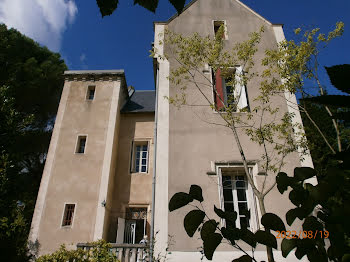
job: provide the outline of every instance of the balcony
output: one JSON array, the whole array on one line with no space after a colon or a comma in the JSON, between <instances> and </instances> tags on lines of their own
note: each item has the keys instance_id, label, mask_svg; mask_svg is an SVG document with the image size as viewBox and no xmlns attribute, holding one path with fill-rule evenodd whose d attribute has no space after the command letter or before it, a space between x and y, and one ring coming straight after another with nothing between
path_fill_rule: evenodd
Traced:
<instances>
[{"instance_id":1,"label":"balcony","mask_svg":"<svg viewBox=\"0 0 350 262\"><path fill-rule=\"evenodd\" d=\"M110 251L114 254L120 262L144 262L149 261L149 246L142 244L119 244L111 243L111 247ZM77 246L78 249L88 250L93 247L93 245L85 243L78 243Z\"/></svg>"}]
</instances>

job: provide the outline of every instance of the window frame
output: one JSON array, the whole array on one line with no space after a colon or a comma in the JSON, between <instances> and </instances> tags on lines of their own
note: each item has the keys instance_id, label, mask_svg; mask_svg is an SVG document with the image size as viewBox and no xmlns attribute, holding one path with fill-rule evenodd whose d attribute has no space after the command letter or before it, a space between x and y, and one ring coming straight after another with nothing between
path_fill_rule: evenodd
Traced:
<instances>
[{"instance_id":1,"label":"window frame","mask_svg":"<svg viewBox=\"0 0 350 262\"><path fill-rule=\"evenodd\" d=\"M256 197L254 194L252 188L246 178L247 188L246 192L247 202L247 207L250 212L250 216L249 225L248 229L253 232L257 231L260 227L259 220L260 222L261 215L259 211L259 205ZM233 171L230 169L242 169L244 165L232 165L228 164L224 165L216 165L216 171L218 175L219 196L220 204L220 209L225 210L224 206L223 183L223 176L229 176L229 174L226 174ZM233 202L237 201L237 203L234 203L234 209L237 213L238 216L236 222L236 227L240 227L239 214L239 210L237 209L238 205L237 198L237 190L233 196ZM256 182L256 178L255 174L257 174L257 164L255 165L248 165L249 170L252 175L254 182ZM221 226L225 227L227 222L223 219L221 219Z\"/></svg>"},{"instance_id":2,"label":"window frame","mask_svg":"<svg viewBox=\"0 0 350 262\"><path fill-rule=\"evenodd\" d=\"M87 148L88 135L86 134L78 134L77 137L75 148L75 149L74 153L78 155L82 155L86 154ZM84 152L79 152L80 146L80 142L82 138L85 138Z\"/></svg>"},{"instance_id":3,"label":"window frame","mask_svg":"<svg viewBox=\"0 0 350 262\"><path fill-rule=\"evenodd\" d=\"M216 36L215 27L215 23L220 23L221 21L224 26L224 36L223 40L228 40L227 25L226 20L212 20L212 28L214 37Z\"/></svg>"},{"instance_id":4,"label":"window frame","mask_svg":"<svg viewBox=\"0 0 350 262\"><path fill-rule=\"evenodd\" d=\"M216 86L217 72L214 72L213 68L211 66L210 68L210 74L212 85L213 93L212 91L213 104L214 106L213 111L217 113L222 113L226 112L224 111L217 110L217 103L216 98L217 94L215 91ZM228 106L228 96L226 88L226 82L225 78L221 75L221 71L220 74L221 82L221 86L223 94L223 101L225 106ZM250 112L250 108L248 94L246 86L243 86L245 94L247 105L248 110L244 111L240 111L244 109L245 108L240 109L238 106L238 101L237 104L237 109L232 113L245 113ZM228 67L228 69L235 69L235 77L237 77L237 73L236 75L237 70L242 69L242 67L240 66L231 66L233 67Z\"/></svg>"},{"instance_id":5,"label":"window frame","mask_svg":"<svg viewBox=\"0 0 350 262\"><path fill-rule=\"evenodd\" d=\"M134 140L132 141L131 152L130 174L138 174L136 173L143 174L148 174L149 172L149 168L150 148L150 140L145 139L143 140ZM142 169L142 153L146 151L141 150L140 153L140 161L139 168L140 169L136 170L136 158L137 160L136 154L137 152L136 147L139 146L143 146L145 145L147 146L146 167L146 171L141 171Z\"/></svg>"},{"instance_id":6,"label":"window frame","mask_svg":"<svg viewBox=\"0 0 350 262\"><path fill-rule=\"evenodd\" d=\"M75 218L77 210L77 203L67 202L65 202L63 206L63 212L61 218L60 228L73 228ZM66 206L68 206L69 205L74 205L74 208L73 213L71 219L71 224L69 225L64 225L65 218L66 214Z\"/></svg>"},{"instance_id":7,"label":"window frame","mask_svg":"<svg viewBox=\"0 0 350 262\"><path fill-rule=\"evenodd\" d=\"M88 85L86 95L86 101L91 101L95 100L96 92L96 85ZM94 98L90 99L90 92L92 89L94 93L93 92L93 97Z\"/></svg>"}]
</instances>

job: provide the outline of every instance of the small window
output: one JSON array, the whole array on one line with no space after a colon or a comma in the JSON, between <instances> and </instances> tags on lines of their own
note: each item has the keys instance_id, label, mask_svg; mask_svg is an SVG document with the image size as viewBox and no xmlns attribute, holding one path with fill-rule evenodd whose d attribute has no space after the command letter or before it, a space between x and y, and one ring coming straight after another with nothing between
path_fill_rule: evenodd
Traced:
<instances>
[{"instance_id":1,"label":"small window","mask_svg":"<svg viewBox=\"0 0 350 262\"><path fill-rule=\"evenodd\" d=\"M214 21L213 23L214 31L214 35L216 36L221 26L225 27L224 28L223 34L222 37L224 40L227 40L227 34L226 25L225 21Z\"/></svg>"},{"instance_id":2,"label":"small window","mask_svg":"<svg viewBox=\"0 0 350 262\"><path fill-rule=\"evenodd\" d=\"M95 86L88 86L87 94L86 99L88 100L92 100L94 99L95 91Z\"/></svg>"},{"instance_id":3,"label":"small window","mask_svg":"<svg viewBox=\"0 0 350 262\"><path fill-rule=\"evenodd\" d=\"M74 212L75 208L75 204L66 204L65 206L63 219L62 224L62 226L71 226L73 221Z\"/></svg>"},{"instance_id":4,"label":"small window","mask_svg":"<svg viewBox=\"0 0 350 262\"><path fill-rule=\"evenodd\" d=\"M76 153L80 153L83 154L85 153L86 141L87 137L85 136L79 136L78 139L77 147L76 149Z\"/></svg>"},{"instance_id":5,"label":"small window","mask_svg":"<svg viewBox=\"0 0 350 262\"><path fill-rule=\"evenodd\" d=\"M140 142L136 141L138 142L134 142L133 148L133 152L132 159L133 159L132 164L132 172L137 173L147 173L148 171L148 154L149 156L148 149L148 142Z\"/></svg>"},{"instance_id":6,"label":"small window","mask_svg":"<svg viewBox=\"0 0 350 262\"><path fill-rule=\"evenodd\" d=\"M124 243L131 244L138 244L143 240L146 235L147 215L147 209L145 208L127 208L126 211L126 217L124 231Z\"/></svg>"}]
</instances>

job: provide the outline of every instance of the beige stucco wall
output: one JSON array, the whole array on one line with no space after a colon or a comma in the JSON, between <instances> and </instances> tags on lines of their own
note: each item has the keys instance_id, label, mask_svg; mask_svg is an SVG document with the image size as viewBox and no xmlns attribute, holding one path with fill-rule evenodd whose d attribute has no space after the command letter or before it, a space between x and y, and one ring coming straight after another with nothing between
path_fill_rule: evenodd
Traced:
<instances>
[{"instance_id":1,"label":"beige stucco wall","mask_svg":"<svg viewBox=\"0 0 350 262\"><path fill-rule=\"evenodd\" d=\"M148 209L147 223L149 227L150 221L150 207L152 196L152 181L154 145L154 113L131 113L127 114L121 114L117 162L116 170L114 176L114 187L110 210L110 220L108 232L108 240L111 242L115 242L116 238L117 224L118 217L125 218L125 208L130 207L143 207ZM133 141L149 141L148 172L146 173L130 173L132 146ZM147 230L149 233L149 228Z\"/></svg>"},{"instance_id":2,"label":"beige stucco wall","mask_svg":"<svg viewBox=\"0 0 350 262\"><path fill-rule=\"evenodd\" d=\"M87 242L93 240L100 187L103 163L112 157L106 155L106 141L109 123L114 120L117 124L113 128L113 143L117 143L114 137L119 127L119 109L116 115L111 115L112 101L117 102L118 109L125 99L125 92L121 91L121 80L109 81L83 81L78 79L74 81L66 80L63 93L66 94L66 99L61 101L60 107L65 109L58 112L57 118L61 119L59 124L54 126L58 139L55 151L51 152L53 160L50 164L50 171L46 195L41 197L40 192L38 198L44 198L43 210L40 215L40 223L31 227L39 227L37 236L40 246L40 254L51 252L55 250L63 243L72 248L79 242ZM71 227L61 227L64 208L65 203L72 203L76 204L73 223ZM78 135L88 135L84 154L75 154ZM93 101L86 101L86 94L88 85L96 85L95 97ZM113 149L109 154L116 156ZM113 168L111 161L107 164ZM46 186L42 183L41 187Z\"/></svg>"},{"instance_id":3,"label":"beige stucco wall","mask_svg":"<svg viewBox=\"0 0 350 262\"><path fill-rule=\"evenodd\" d=\"M216 161L242 161L231 131L224 127L207 123L201 119L221 123L219 115L208 107L197 106L208 104L192 84L187 84L187 102L198 105L194 107L183 107L178 110L170 105L169 116L169 153L168 196L168 201L175 192L188 192L191 184L198 184L203 188L204 206L209 216L218 219L213 210L213 205L220 206L218 182L217 176L208 176L205 172L212 171L212 163ZM178 17L171 21L168 25L169 30L186 35L196 32L203 36L214 35L213 28L213 20L226 20L228 39L225 43L227 47L247 39L250 32L258 31L261 26L265 26L265 32L262 37L258 52L255 57L259 61L263 57L265 49L276 48L277 44L274 32L271 24L255 14L236 1L198 0ZM172 245L168 246L170 251L197 251L202 244L197 234L192 238L188 237L183 227L183 218L191 208L183 208L169 213L167 224L168 233L172 238ZM274 212L284 219L286 213L292 206L286 193L282 197L275 187L266 198L266 206L267 212ZM240 133L241 142L248 160L259 160L263 153L263 149L251 141L241 130ZM248 97L251 109L256 105L253 100L258 94L259 79L253 79L247 86ZM299 153L292 153L285 160L286 164L283 169L290 175L296 166L300 166ZM274 97L274 106L280 107L280 116L287 111L287 105L284 97ZM170 83L169 93L172 97L178 92L178 88ZM258 61L252 70L262 72L263 68ZM169 61L171 70L175 68L176 62L170 56ZM218 250L232 250L229 246L221 245ZM268 177L268 184L274 181L275 177ZM255 177L259 184L263 177ZM205 80L198 78L198 82L205 82ZM212 91L208 88L209 97ZM165 53L168 51L167 46L165 46ZM159 100L165 99L160 95Z\"/></svg>"}]
</instances>

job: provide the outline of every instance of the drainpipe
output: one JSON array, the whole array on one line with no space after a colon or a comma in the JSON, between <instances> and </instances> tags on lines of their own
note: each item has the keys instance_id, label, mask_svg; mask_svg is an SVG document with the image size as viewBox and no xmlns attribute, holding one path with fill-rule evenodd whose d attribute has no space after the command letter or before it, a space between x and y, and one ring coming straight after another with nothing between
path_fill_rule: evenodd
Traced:
<instances>
[{"instance_id":1,"label":"drainpipe","mask_svg":"<svg viewBox=\"0 0 350 262\"><path fill-rule=\"evenodd\" d=\"M155 204L155 200L156 180L156 162L157 142L157 122L158 114L157 116L158 110L158 98L159 78L159 71L158 64L157 62L156 86L155 90L156 94L155 103L155 114L154 135L154 147L153 162L153 166L152 187L152 196L151 209L151 213L150 242L150 260L148 261L152 262L153 260L154 244L154 224Z\"/></svg>"}]
</instances>

